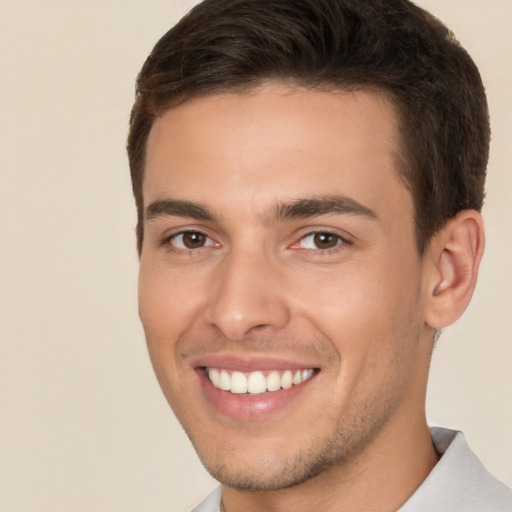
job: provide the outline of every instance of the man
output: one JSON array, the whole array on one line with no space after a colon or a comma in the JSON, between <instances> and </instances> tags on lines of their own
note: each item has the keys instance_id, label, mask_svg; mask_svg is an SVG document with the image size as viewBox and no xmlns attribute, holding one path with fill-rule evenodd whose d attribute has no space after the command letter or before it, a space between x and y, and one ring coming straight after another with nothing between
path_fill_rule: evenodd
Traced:
<instances>
[{"instance_id":1,"label":"man","mask_svg":"<svg viewBox=\"0 0 512 512\"><path fill-rule=\"evenodd\" d=\"M512 510L512 491L489 475L466 445L462 434L442 429L429 430L425 416L425 397L430 358L439 330L455 321L467 307L474 289L484 244L481 210L489 139L488 114L483 86L474 63L440 21L405 0L205 0L159 41L140 72L127 147L138 214L138 247L140 255L139 308L153 366L164 393L208 471L223 485L195 510L200 511L395 511Z\"/></svg>"}]
</instances>

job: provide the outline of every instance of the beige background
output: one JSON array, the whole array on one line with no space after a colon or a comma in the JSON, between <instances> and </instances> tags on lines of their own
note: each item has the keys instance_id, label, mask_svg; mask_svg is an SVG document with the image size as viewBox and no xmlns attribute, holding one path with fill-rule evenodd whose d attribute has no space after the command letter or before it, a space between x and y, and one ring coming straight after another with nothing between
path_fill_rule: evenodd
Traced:
<instances>
[{"instance_id":1,"label":"beige background","mask_svg":"<svg viewBox=\"0 0 512 512\"><path fill-rule=\"evenodd\" d=\"M132 103L134 78L154 42L195 2L183 0L123 1L3 0L0 4L0 220L0 510L7 512L185 511L215 484L205 473L163 399L152 374L137 316L136 291L137 261L134 236L135 215L124 148L128 113ZM511 113L512 69L512 0L424 0L420 1L448 23L479 64L488 89L494 131L485 217L489 241L474 302L461 321L443 334L435 355L427 411L433 422L465 430L470 443L493 473L512 486L512 343L508 332L512 313L512 174Z\"/></svg>"}]
</instances>

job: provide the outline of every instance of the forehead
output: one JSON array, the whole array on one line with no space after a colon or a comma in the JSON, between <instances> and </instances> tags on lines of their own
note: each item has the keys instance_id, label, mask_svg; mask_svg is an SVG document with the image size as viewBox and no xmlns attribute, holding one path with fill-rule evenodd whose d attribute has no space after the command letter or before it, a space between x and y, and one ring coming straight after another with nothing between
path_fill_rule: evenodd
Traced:
<instances>
[{"instance_id":1,"label":"forehead","mask_svg":"<svg viewBox=\"0 0 512 512\"><path fill-rule=\"evenodd\" d=\"M295 88L280 84L268 84L246 93L223 93L193 99L167 111L154 122L148 141L143 193L145 205L167 196L212 202L212 196L242 198L244 206L294 196L340 193L359 196L368 200L398 186L403 187L398 173L399 149L397 123L394 107L383 93L368 91L347 92L341 91L328 92Z\"/></svg>"}]
</instances>

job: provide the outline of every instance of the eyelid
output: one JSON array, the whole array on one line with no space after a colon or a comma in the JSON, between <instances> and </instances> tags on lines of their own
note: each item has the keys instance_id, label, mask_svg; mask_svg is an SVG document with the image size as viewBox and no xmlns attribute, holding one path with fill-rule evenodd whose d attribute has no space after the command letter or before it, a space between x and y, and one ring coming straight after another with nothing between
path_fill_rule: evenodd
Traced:
<instances>
[{"instance_id":1,"label":"eyelid","mask_svg":"<svg viewBox=\"0 0 512 512\"><path fill-rule=\"evenodd\" d=\"M299 237L299 239L290 246L291 249L295 249L323 253L336 251L342 249L343 247L353 245L351 239L346 235L344 235L335 230L327 228L317 228L313 229L310 229L305 233ZM322 248L318 247L314 248L308 247L302 247L301 244L307 238L322 234L329 235L337 238L337 242L335 246L330 248Z\"/></svg>"},{"instance_id":2,"label":"eyelid","mask_svg":"<svg viewBox=\"0 0 512 512\"><path fill-rule=\"evenodd\" d=\"M180 228L170 233L168 231L160 240L158 245L166 246L172 250L178 251L196 251L203 248L208 247L214 247L219 245L205 230L197 228L191 227L185 228ZM203 236L207 239L205 245L195 248L189 248L185 246L179 247L172 241L175 240L179 237L187 234L198 234Z\"/></svg>"},{"instance_id":3,"label":"eyelid","mask_svg":"<svg viewBox=\"0 0 512 512\"><path fill-rule=\"evenodd\" d=\"M184 232L174 235L169 239L171 242L175 242L174 245L178 248L184 250L189 250L212 246L215 245L212 239L206 235L203 234L198 232L194 232L190 231L191 232ZM181 238L188 234L194 234L201 235L205 237L205 243L199 247L195 248L190 248L185 246L184 243L180 243L179 247L175 241Z\"/></svg>"}]
</instances>

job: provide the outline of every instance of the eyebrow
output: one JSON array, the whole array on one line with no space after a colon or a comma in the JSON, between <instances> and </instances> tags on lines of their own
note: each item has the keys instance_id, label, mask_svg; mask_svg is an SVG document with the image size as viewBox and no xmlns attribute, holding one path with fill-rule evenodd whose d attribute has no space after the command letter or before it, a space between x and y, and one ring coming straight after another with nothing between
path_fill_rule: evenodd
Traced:
<instances>
[{"instance_id":1,"label":"eyebrow","mask_svg":"<svg viewBox=\"0 0 512 512\"><path fill-rule=\"evenodd\" d=\"M377 214L369 208L349 197L338 195L330 195L321 197L303 198L285 202L277 202L271 210L270 215L265 215L264 220L269 223L275 223L279 221L312 217L322 215L337 215L341 214L362 216L371 219L378 219ZM202 220L216 220L215 215L206 207L198 203L183 200L163 199L150 203L146 210L145 217L148 221L164 216L174 216Z\"/></svg>"},{"instance_id":2,"label":"eyebrow","mask_svg":"<svg viewBox=\"0 0 512 512\"><path fill-rule=\"evenodd\" d=\"M306 218L322 215L333 215L344 214L360 216L375 220L379 218L374 211L353 199L342 195L329 195L320 197L306 198L302 198L283 203L278 203L275 207L273 212L268 219L271 223L289 219Z\"/></svg>"},{"instance_id":3,"label":"eyebrow","mask_svg":"<svg viewBox=\"0 0 512 512\"><path fill-rule=\"evenodd\" d=\"M169 199L165 199L163 200L157 200L153 202L147 207L145 215L147 221L149 221L162 216L174 216L190 218L198 220L213 220L216 218L209 209L197 203L188 201Z\"/></svg>"}]
</instances>

